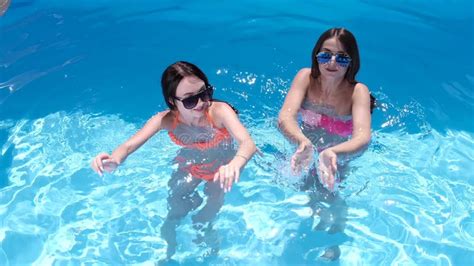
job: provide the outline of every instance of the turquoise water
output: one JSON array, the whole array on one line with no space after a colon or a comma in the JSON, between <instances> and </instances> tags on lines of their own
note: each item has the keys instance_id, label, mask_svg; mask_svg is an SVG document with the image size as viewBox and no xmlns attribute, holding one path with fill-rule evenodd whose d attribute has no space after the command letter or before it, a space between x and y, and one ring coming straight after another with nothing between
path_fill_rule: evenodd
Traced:
<instances>
[{"instance_id":1,"label":"turquoise water","mask_svg":"<svg viewBox=\"0 0 474 266\"><path fill-rule=\"evenodd\" d=\"M163 132L158 134L139 150L114 174L99 178L89 167L90 160L99 151L110 151L139 129L150 116L164 108L159 80L165 67L178 59L197 63L207 74L219 98L233 103L262 153L250 162L242 174L241 182L228 194L214 225L220 243L218 256L207 256L208 247L191 241L197 237L189 215L178 229L178 249L172 264L280 265L324 263L349 265L470 265L474 256L474 164L474 127L473 4L468 1L414 1L409 4L356 1L335 3L324 1L268 1L210 2L141 1L137 3L104 0L76 3L60 1L15 1L0 21L0 265L106 263L110 264L153 263L165 258L166 244L159 233L167 212L168 181L174 167L170 163L178 149ZM315 198L297 189L300 180L289 173L287 161L294 149L276 129L276 117L290 83L297 70L310 64L310 52L320 33L332 26L345 26L358 38L362 64L358 79L368 85L380 104L373 117L373 140L367 152L352 161L348 176L330 200L314 202ZM338 260L330 263L319 258L326 248L338 245L342 254ZM342 231L330 232L331 225L342 225ZM316 204L318 212L308 206Z\"/></svg>"}]
</instances>

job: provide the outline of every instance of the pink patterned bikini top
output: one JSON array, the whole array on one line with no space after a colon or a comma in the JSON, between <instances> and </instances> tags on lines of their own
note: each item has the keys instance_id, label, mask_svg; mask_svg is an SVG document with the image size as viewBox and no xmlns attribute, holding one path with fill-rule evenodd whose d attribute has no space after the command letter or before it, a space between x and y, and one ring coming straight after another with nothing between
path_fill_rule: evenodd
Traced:
<instances>
[{"instance_id":1,"label":"pink patterned bikini top","mask_svg":"<svg viewBox=\"0 0 474 266\"><path fill-rule=\"evenodd\" d=\"M317 104L305 99L301 107L300 112L302 119L303 123L307 126L313 128L320 128L324 129L328 133L338 135L342 137L347 137L351 135L353 130L352 117L351 115L339 115L336 113L334 108L330 106Z\"/></svg>"}]
</instances>

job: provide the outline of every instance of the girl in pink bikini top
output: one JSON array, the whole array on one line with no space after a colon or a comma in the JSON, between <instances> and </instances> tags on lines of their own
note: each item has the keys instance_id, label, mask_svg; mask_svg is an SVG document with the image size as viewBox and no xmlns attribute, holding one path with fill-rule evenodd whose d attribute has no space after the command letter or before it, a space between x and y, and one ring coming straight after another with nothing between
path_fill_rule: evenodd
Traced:
<instances>
[{"instance_id":1,"label":"girl in pink bikini top","mask_svg":"<svg viewBox=\"0 0 474 266\"><path fill-rule=\"evenodd\" d=\"M336 135L347 138L352 134L353 127L351 115L339 115L336 113L334 108L326 105L322 105L310 102L309 100L305 99L301 107L300 112L302 121L306 127L311 128L320 128L325 129L326 133Z\"/></svg>"},{"instance_id":2,"label":"girl in pink bikini top","mask_svg":"<svg viewBox=\"0 0 474 266\"><path fill-rule=\"evenodd\" d=\"M319 152L327 148L338 144L348 140L352 134L353 124L351 115L338 115L333 107L325 105L317 104L305 99L302 104L299 113L302 124L302 131L311 141L316 147Z\"/></svg>"}]
</instances>

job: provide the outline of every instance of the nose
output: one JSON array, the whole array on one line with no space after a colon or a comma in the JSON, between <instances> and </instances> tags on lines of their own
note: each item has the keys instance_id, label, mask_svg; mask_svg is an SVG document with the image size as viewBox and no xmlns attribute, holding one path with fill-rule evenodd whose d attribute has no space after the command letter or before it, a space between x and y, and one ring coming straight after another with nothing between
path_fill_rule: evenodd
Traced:
<instances>
[{"instance_id":1,"label":"nose","mask_svg":"<svg viewBox=\"0 0 474 266\"><path fill-rule=\"evenodd\" d=\"M330 65L337 65L336 62L336 55L331 55L331 57L328 63Z\"/></svg>"},{"instance_id":2,"label":"nose","mask_svg":"<svg viewBox=\"0 0 474 266\"><path fill-rule=\"evenodd\" d=\"M207 103L200 98L198 100L198 103L197 103L195 108L200 109Z\"/></svg>"}]
</instances>

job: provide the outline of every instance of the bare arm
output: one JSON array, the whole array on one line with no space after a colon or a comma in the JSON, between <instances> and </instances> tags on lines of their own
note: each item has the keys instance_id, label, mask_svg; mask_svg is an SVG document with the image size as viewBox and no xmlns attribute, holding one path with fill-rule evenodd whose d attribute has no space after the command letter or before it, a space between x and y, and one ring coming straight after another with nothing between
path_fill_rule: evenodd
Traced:
<instances>
[{"instance_id":1,"label":"bare arm","mask_svg":"<svg viewBox=\"0 0 474 266\"><path fill-rule=\"evenodd\" d=\"M109 155L106 153L101 153L96 156L92 162L91 165L94 170L101 175L104 169L103 161L106 160L114 163L119 166L127 157L141 146L150 138L164 127L167 123L164 123L165 117L171 115L168 110L157 114L148 120L148 121L136 134L131 137L125 142L119 146Z\"/></svg>"},{"instance_id":2,"label":"bare arm","mask_svg":"<svg viewBox=\"0 0 474 266\"><path fill-rule=\"evenodd\" d=\"M218 172L214 175L214 181L220 180L222 186L226 192L230 191L233 181L238 182L240 174L240 170L250 159L256 151L256 146L245 127L243 126L234 110L228 105L224 103L217 103L213 113L216 118L216 122L226 128L232 136L238 143L238 149L233 159L226 165L220 167Z\"/></svg>"},{"instance_id":3,"label":"bare arm","mask_svg":"<svg viewBox=\"0 0 474 266\"><path fill-rule=\"evenodd\" d=\"M291 166L293 173L298 174L303 170L308 168L313 159L313 144L303 133L300 128L297 121L297 114L306 95L310 82L310 75L311 71L308 67L299 71L295 77L279 114L278 124L281 131L289 140L298 144L297 148L291 159Z\"/></svg>"},{"instance_id":4,"label":"bare arm","mask_svg":"<svg viewBox=\"0 0 474 266\"><path fill-rule=\"evenodd\" d=\"M234 110L231 109L227 104L223 104L219 111L219 116L226 117L222 122L223 126L227 129L232 136L238 143L239 146L236 155L233 159L238 164L239 168L243 167L246 163L253 155L256 151L256 146L245 127L243 126Z\"/></svg>"},{"instance_id":5,"label":"bare arm","mask_svg":"<svg viewBox=\"0 0 474 266\"><path fill-rule=\"evenodd\" d=\"M358 83L354 89L354 92L352 96L352 109L353 127L352 138L346 141L322 151L319 155L319 168L320 174L318 175L321 181L328 189L333 190L335 183L335 174L337 170L337 158L341 155L348 155L353 154L359 151L363 148L366 147L370 140L371 136L371 125L370 102L370 95L368 89L365 85Z\"/></svg>"},{"instance_id":6,"label":"bare arm","mask_svg":"<svg viewBox=\"0 0 474 266\"><path fill-rule=\"evenodd\" d=\"M286 97L283 105L280 111L278 119L278 123L279 127L282 132L290 141L300 144L303 142L310 142L308 138L303 134L298 124L297 119L297 115L303 101L306 95L307 90L309 85L310 75L310 68L306 68L299 71L295 77L293 81L289 91Z\"/></svg>"},{"instance_id":7,"label":"bare arm","mask_svg":"<svg viewBox=\"0 0 474 266\"><path fill-rule=\"evenodd\" d=\"M352 107L353 127L352 138L345 142L339 144L330 148L332 150L337 154L351 154L356 152L367 146L371 138L371 125L370 102L370 94L368 89L363 83L358 83L354 89L354 92L352 98Z\"/></svg>"},{"instance_id":8,"label":"bare arm","mask_svg":"<svg viewBox=\"0 0 474 266\"><path fill-rule=\"evenodd\" d=\"M118 163L122 163L129 155L135 151L145 143L151 137L162 129L162 121L164 117L169 111L165 111L157 114L150 118L144 126L135 134L124 143L115 149L112 154L112 157L116 159Z\"/></svg>"}]
</instances>

